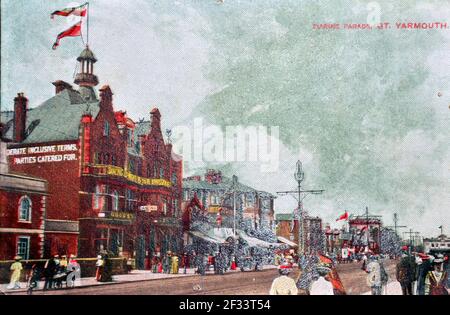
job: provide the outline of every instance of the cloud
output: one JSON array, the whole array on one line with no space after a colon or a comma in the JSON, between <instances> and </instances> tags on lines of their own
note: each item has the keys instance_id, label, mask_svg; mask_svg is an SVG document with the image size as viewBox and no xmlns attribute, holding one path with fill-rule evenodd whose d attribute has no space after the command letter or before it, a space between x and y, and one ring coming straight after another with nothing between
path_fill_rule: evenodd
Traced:
<instances>
[{"instance_id":1,"label":"cloud","mask_svg":"<svg viewBox=\"0 0 450 315\"><path fill-rule=\"evenodd\" d=\"M164 125L191 124L194 117L203 117L210 123L221 125L249 125L280 126L281 161L277 174L262 174L258 164L239 163L216 165L230 174L234 172L247 184L274 192L295 187L292 173L297 159L303 159L306 173L305 187L325 189L324 195L305 198L306 208L332 222L340 211L362 212L367 204L371 212L383 214L388 225L393 212L398 212L403 223L426 234L436 234L435 226L450 226L448 197L449 119L448 55L450 51L450 36L446 30L334 31L313 31L311 23L366 23L368 11L365 1L322 2L286 1L227 1L219 6L213 1L128 1L91 1L91 46L99 60L95 68L101 82L111 84L116 109L126 109L133 118L148 117L148 111L156 105L161 109ZM22 0L2 1L2 81L1 100L2 108L12 108L12 99L18 91L24 91L34 106L53 95L52 81L60 79L71 82L76 57L83 47L78 39L64 39L59 49L53 52L50 47L63 22L50 20L49 12L66 5L66 1L53 1L50 5ZM446 20L450 11L450 5L441 1L402 2L388 5L380 2L381 20L393 23L404 20L419 21ZM276 206L279 211L291 211L297 202L286 197L277 199ZM186 175L201 171L198 167L187 165Z\"/></svg>"}]
</instances>

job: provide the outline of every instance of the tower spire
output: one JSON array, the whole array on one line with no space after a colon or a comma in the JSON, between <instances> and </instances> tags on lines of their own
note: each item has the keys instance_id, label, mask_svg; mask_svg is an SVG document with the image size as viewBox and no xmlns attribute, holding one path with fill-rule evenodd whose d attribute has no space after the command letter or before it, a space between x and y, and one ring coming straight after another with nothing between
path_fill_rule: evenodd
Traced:
<instances>
[{"instance_id":1,"label":"tower spire","mask_svg":"<svg viewBox=\"0 0 450 315\"><path fill-rule=\"evenodd\" d=\"M93 52L90 49L88 44L77 59L79 63L78 72L75 77L74 83L80 86L79 90L85 100L96 100L96 96L93 87L99 84L97 76L93 72L94 68L94 64L97 60Z\"/></svg>"}]
</instances>

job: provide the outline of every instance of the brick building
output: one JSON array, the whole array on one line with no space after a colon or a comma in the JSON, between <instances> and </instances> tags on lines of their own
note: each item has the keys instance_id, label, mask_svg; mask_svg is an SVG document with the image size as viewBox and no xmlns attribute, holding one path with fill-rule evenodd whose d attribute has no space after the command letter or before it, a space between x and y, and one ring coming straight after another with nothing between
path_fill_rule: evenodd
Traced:
<instances>
[{"instance_id":1,"label":"brick building","mask_svg":"<svg viewBox=\"0 0 450 315\"><path fill-rule=\"evenodd\" d=\"M28 101L22 93L15 99L14 112L2 112L2 121L7 121L6 133L13 141L8 147L9 162L13 170L44 178L48 181L49 191L45 229L45 254L62 253L77 253L82 257L92 257L102 250L109 250L115 255L134 256L137 260L138 267L143 267L145 257L159 250L175 249L179 247L181 230L180 207L181 203L182 167L181 157L175 154L170 143L165 143L161 130L161 114L156 108L151 111L149 120L136 123L123 111L114 111L112 91L109 86L104 86L97 91L98 79L93 70L96 58L90 49L86 47L77 59L79 71L75 78L76 89L69 83L59 80L53 83L55 87L55 95L36 107L28 110Z\"/></svg>"},{"instance_id":2,"label":"brick building","mask_svg":"<svg viewBox=\"0 0 450 315\"><path fill-rule=\"evenodd\" d=\"M305 253L325 252L325 236L322 225L322 219L318 217L312 217L305 214L303 227L304 249ZM280 241L294 248L298 248L299 240L299 228L298 219L295 219L294 214L290 213L278 213L276 216L276 233Z\"/></svg>"},{"instance_id":3,"label":"brick building","mask_svg":"<svg viewBox=\"0 0 450 315\"><path fill-rule=\"evenodd\" d=\"M14 258L14 256L19 255L24 259L33 259L42 258L44 253L44 219L46 207L47 182L42 179L10 172L7 161L6 152L6 143L2 141L1 132L0 130L0 241L0 260L9 260Z\"/></svg>"},{"instance_id":4,"label":"brick building","mask_svg":"<svg viewBox=\"0 0 450 315\"><path fill-rule=\"evenodd\" d=\"M196 193L200 201L210 215L215 216L220 210L222 219L222 225L232 227L233 207L232 191L236 191L236 207L242 214L242 219L255 229L265 228L271 230L274 228L274 200L275 196L267 192L261 191L240 183L235 175L236 182L233 189L233 179L222 175L221 171L213 170L207 170L203 177L199 175L190 177L183 179L183 209Z\"/></svg>"}]
</instances>

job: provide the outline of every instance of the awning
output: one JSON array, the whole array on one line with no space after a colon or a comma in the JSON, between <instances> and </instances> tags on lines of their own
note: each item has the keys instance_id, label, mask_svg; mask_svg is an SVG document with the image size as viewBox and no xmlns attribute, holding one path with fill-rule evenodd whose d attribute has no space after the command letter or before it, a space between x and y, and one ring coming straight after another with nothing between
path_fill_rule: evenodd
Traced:
<instances>
[{"instance_id":1,"label":"awning","mask_svg":"<svg viewBox=\"0 0 450 315\"><path fill-rule=\"evenodd\" d=\"M245 233L240 231L239 236L242 238L247 242L250 247L261 247L266 248L273 247L277 247L280 245L277 243L271 243L249 236Z\"/></svg>"},{"instance_id":2,"label":"awning","mask_svg":"<svg viewBox=\"0 0 450 315\"><path fill-rule=\"evenodd\" d=\"M279 236L277 238L279 241L292 247L296 247L299 246L295 243L283 237Z\"/></svg>"},{"instance_id":3,"label":"awning","mask_svg":"<svg viewBox=\"0 0 450 315\"><path fill-rule=\"evenodd\" d=\"M216 239L212 238L205 234L199 231L190 231L189 234L193 236L197 237L212 243L223 243L223 242Z\"/></svg>"}]
</instances>

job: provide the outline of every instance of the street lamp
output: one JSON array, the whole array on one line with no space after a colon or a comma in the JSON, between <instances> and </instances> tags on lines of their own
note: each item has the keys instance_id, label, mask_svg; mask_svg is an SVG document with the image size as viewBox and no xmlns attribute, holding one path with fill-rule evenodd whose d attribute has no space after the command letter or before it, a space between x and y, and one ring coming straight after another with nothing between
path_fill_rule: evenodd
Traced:
<instances>
[{"instance_id":1,"label":"street lamp","mask_svg":"<svg viewBox=\"0 0 450 315\"><path fill-rule=\"evenodd\" d=\"M324 190L301 190L301 184L305 177L304 170L303 172L302 164L299 159L296 164L296 172L294 173L294 177L298 184L298 189L295 191L288 191L276 192L280 195L288 195L286 194L294 195L298 195L298 204L297 211L296 215L299 221L299 227L298 250L299 254L304 254L304 240L303 233L304 227L303 202L302 202L306 195L311 194L317 195L322 194ZM301 197L303 193L303 198Z\"/></svg>"}]
</instances>

